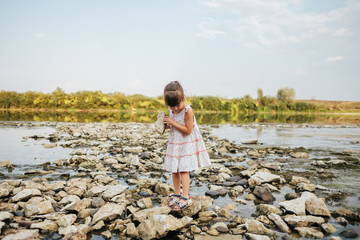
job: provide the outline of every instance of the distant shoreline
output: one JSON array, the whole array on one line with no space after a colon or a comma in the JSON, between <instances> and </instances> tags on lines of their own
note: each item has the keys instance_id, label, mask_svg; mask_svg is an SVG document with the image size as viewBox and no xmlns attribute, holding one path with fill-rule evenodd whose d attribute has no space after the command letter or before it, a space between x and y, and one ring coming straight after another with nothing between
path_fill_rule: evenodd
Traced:
<instances>
[{"instance_id":1,"label":"distant shoreline","mask_svg":"<svg viewBox=\"0 0 360 240\"><path fill-rule=\"evenodd\" d=\"M0 111L15 111L20 112L18 111L33 112L87 112L92 113L97 112L101 113L102 112L124 112L128 113L130 112L137 113L141 113L152 112L153 113L161 111L167 111L167 109L150 110L142 109L69 109L59 108L55 109L49 108L0 108ZM360 112L355 112L345 111L338 112L334 111L322 112L316 111L318 112L305 111L301 112L293 111L252 111L250 112L244 112L244 114L301 114L325 115L360 115ZM231 111L222 111L200 110L195 110L196 113L220 114L222 113L224 114L231 113Z\"/></svg>"}]
</instances>

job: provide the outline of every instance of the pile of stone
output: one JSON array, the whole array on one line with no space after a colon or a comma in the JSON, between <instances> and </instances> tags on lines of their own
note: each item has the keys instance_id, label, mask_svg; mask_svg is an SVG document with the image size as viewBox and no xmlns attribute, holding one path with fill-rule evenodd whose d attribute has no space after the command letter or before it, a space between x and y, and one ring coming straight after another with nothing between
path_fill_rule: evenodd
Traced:
<instances>
[{"instance_id":1,"label":"pile of stone","mask_svg":"<svg viewBox=\"0 0 360 240\"><path fill-rule=\"evenodd\" d=\"M173 191L173 187L165 182L170 178L164 171L162 163L166 147L167 136L156 133L152 125L132 123L127 124L99 123L60 123L55 126L56 132L47 136L34 135L27 138L49 140L53 145L43 144L44 147L60 146L74 149L68 159L60 159L46 165L43 170L31 170L27 174L36 175L54 174L59 168L76 170L74 175L68 174L69 181L49 181L45 178L34 178L30 181L18 180L7 180L0 182L0 238L5 239L23 239L47 237L54 239L87 239L90 234L100 234L108 240L115 234L135 239L156 239L164 237L183 239L210 239L218 235L226 239L240 239L244 236L249 239L275 239L281 237L289 240L293 236L314 239L328 236L334 240L339 239L336 235L340 233L346 237L358 238L358 233L354 230L346 227L348 223L359 222L359 215L349 210L340 209L330 212L323 199L316 196L314 192L325 188L312 184L309 179L295 175L289 179L277 174L281 168L278 164L264 162L268 155L275 155L297 159L309 159L308 151L304 148L294 149L275 147L262 148L246 147L210 135L211 127L201 127L213 164L210 168L200 169L191 174L195 184L206 184L209 190L204 192L204 196L193 196L193 205L179 212L173 211L167 206L168 197ZM241 216L237 210L239 204L252 205L251 200L256 204L252 217ZM214 199L229 195L234 202L222 207L213 205ZM292 190L285 197L284 201L277 201L274 195L278 194L284 186ZM257 145L256 141L248 141L246 145ZM246 160L247 164L237 164ZM11 163L6 162L5 167Z\"/></svg>"}]
</instances>

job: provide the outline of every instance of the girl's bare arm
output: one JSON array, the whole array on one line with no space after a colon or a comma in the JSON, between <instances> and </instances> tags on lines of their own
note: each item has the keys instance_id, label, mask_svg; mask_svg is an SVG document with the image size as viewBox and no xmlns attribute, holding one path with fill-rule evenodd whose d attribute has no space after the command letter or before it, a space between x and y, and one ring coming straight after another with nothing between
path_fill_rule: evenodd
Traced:
<instances>
[{"instance_id":1,"label":"girl's bare arm","mask_svg":"<svg viewBox=\"0 0 360 240\"><path fill-rule=\"evenodd\" d=\"M168 116L165 116L164 119L164 123L167 123L168 126L172 125L174 127L183 133L188 135L189 134L191 133L193 129L194 115L193 111L190 108L185 114L185 125L180 124Z\"/></svg>"}]
</instances>

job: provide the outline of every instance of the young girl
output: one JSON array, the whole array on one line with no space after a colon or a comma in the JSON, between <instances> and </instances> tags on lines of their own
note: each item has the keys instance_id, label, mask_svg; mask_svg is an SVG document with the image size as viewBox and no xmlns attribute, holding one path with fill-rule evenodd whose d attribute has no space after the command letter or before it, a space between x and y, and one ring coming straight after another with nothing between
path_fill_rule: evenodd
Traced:
<instances>
[{"instance_id":1,"label":"young girl","mask_svg":"<svg viewBox=\"0 0 360 240\"><path fill-rule=\"evenodd\" d=\"M165 169L170 172L172 172L172 177L175 190L175 194L171 195L169 202L169 206L178 211L183 209L191 204L191 200L189 194L190 179L189 172L197 169L201 167L205 167L211 164L204 142L196 122L194 114L190 106L185 104L185 99L183 89L179 82L175 81L171 81L164 89L164 96L165 102L169 109L170 116L165 116L163 121L170 130L166 155L164 162ZM182 194L181 191L181 185L182 187Z\"/></svg>"}]
</instances>

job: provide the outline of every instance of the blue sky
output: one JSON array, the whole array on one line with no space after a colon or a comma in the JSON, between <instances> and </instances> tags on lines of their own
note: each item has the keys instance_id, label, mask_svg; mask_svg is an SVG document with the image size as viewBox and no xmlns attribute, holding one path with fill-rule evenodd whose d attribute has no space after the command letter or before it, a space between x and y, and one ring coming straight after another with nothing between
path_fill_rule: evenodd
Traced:
<instances>
[{"instance_id":1,"label":"blue sky","mask_svg":"<svg viewBox=\"0 0 360 240\"><path fill-rule=\"evenodd\" d=\"M350 0L241 0L167 1L135 0L131 1L109 0L104 1L96 0L0 0L0 90L53 92L58 85L68 93L84 90L100 90L104 92L122 92L126 94L140 93L149 96L159 96L168 82L174 80L181 81L187 95L210 95L231 98L241 97L248 93L256 99L257 88L262 88L265 95L275 96L278 89L285 87L295 88L297 99L346 100L360 101L360 1Z\"/></svg>"}]
</instances>

